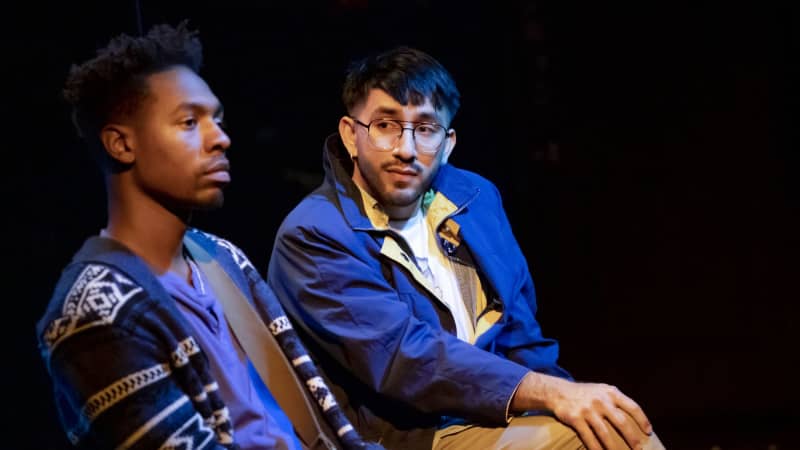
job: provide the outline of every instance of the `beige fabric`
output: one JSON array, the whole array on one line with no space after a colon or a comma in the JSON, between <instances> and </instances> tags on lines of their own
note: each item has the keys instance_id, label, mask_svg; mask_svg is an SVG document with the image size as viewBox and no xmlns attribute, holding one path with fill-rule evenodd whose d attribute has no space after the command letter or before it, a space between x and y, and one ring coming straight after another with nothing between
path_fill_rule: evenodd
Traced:
<instances>
[{"instance_id":1,"label":"beige fabric","mask_svg":"<svg viewBox=\"0 0 800 450\"><path fill-rule=\"evenodd\" d=\"M573 430L552 417L546 416L528 416L526 417L514 417L508 426L492 428L473 425L454 425L436 432L432 446L432 450L571 450L586 449L580 439ZM664 448L657 436L653 434L644 446L644 450L663 450ZM629 449L618 434L615 449Z\"/></svg>"},{"instance_id":2,"label":"beige fabric","mask_svg":"<svg viewBox=\"0 0 800 450\"><path fill-rule=\"evenodd\" d=\"M487 299L479 277L475 269L453 259L454 272L459 280L460 293L465 302L472 320L472 330L469 342L474 344L477 339L500 320L502 313L495 310L486 311ZM430 230L438 230L438 236L456 246L461 244L459 233L460 225L448 216L457 210L457 206L438 191L427 209L425 218ZM412 262L392 236L385 236L384 243L380 252L402 266L412 275L414 279L432 295L445 305L436 290L429 281ZM362 197L362 204L365 212L372 226L377 230L389 230L389 218L379 203L366 191L357 185ZM440 255L438 245L432 245L438 251L428 253L433 257ZM435 239L430 242L435 244Z\"/></svg>"}]
</instances>

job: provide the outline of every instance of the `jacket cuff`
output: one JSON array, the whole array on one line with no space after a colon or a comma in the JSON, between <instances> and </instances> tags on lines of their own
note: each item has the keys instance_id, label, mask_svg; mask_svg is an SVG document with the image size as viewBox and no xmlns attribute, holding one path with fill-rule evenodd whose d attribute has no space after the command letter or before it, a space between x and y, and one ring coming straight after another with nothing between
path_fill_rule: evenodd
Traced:
<instances>
[{"instance_id":1,"label":"jacket cuff","mask_svg":"<svg viewBox=\"0 0 800 450\"><path fill-rule=\"evenodd\" d=\"M527 371L520 379L508 399L506 406L505 413L505 417L506 423L509 423L514 416L510 409L512 401L522 382L527 374Z\"/></svg>"}]
</instances>

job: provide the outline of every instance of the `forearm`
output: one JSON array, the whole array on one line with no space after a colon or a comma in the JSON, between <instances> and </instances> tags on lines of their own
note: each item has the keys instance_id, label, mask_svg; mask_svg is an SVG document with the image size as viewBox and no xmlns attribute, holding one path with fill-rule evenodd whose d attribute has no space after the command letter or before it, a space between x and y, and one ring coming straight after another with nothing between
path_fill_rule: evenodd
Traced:
<instances>
[{"instance_id":1,"label":"forearm","mask_svg":"<svg viewBox=\"0 0 800 450\"><path fill-rule=\"evenodd\" d=\"M454 414L484 423L501 423L505 420L509 399L528 369L524 365L459 340L442 329L434 310L418 312L409 294L399 294L396 287L387 281L378 262L354 255L348 251L353 245L331 245L328 238L312 240L305 234L301 237L285 235L278 240L270 261L268 276L270 285L297 326L315 347L337 363L327 368L332 372L343 370L363 383L366 391L411 405L419 411L436 414ZM358 282L354 283L353 274L358 274ZM316 258L310 255L325 255Z\"/></svg>"},{"instance_id":2,"label":"forearm","mask_svg":"<svg viewBox=\"0 0 800 450\"><path fill-rule=\"evenodd\" d=\"M65 430L73 441L81 441L85 447L114 448L121 445L134 444L146 447L157 447L177 439L190 439L200 448L218 448L215 433L203 425L203 421L190 397L179 384L175 375L176 368L171 365L169 355L160 353L148 342L133 338L123 338L98 332L96 337L91 340L79 335L62 344L50 362L50 370L55 386L56 396L63 400L58 402Z\"/></svg>"},{"instance_id":3,"label":"forearm","mask_svg":"<svg viewBox=\"0 0 800 450\"><path fill-rule=\"evenodd\" d=\"M435 330L413 318L409 318L406 326L392 326L388 323L383 327L358 328L363 334L356 336L342 332L337 335L345 338L341 345L329 354L337 354L341 362L348 362L349 370L379 394L411 404L421 411L440 414L457 411L458 415L482 422L500 423L504 420L509 398L526 372L524 367L458 340L454 337ZM381 317L398 317L388 313Z\"/></svg>"}]
</instances>

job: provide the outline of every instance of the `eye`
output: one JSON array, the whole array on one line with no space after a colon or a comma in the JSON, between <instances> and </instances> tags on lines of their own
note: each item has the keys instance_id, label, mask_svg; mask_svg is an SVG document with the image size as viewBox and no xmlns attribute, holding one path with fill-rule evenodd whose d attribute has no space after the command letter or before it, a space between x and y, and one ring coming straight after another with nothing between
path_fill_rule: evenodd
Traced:
<instances>
[{"instance_id":1,"label":"eye","mask_svg":"<svg viewBox=\"0 0 800 450\"><path fill-rule=\"evenodd\" d=\"M392 120L386 119L377 119L372 122L372 126L379 130L383 131L396 130L400 128L400 124Z\"/></svg>"},{"instance_id":2,"label":"eye","mask_svg":"<svg viewBox=\"0 0 800 450\"><path fill-rule=\"evenodd\" d=\"M438 132L438 128L435 124L431 124L423 123L416 126L416 133L417 133L425 135L432 135L437 133Z\"/></svg>"},{"instance_id":3,"label":"eye","mask_svg":"<svg viewBox=\"0 0 800 450\"><path fill-rule=\"evenodd\" d=\"M180 125L185 129L194 129L197 125L197 119L193 117L189 117L182 120L181 119Z\"/></svg>"}]
</instances>

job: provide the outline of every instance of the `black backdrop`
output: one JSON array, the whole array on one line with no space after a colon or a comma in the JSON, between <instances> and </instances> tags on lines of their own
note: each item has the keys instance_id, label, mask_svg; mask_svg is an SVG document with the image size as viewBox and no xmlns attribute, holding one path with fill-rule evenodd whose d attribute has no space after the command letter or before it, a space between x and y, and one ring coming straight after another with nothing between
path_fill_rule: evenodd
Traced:
<instances>
[{"instance_id":1,"label":"black backdrop","mask_svg":"<svg viewBox=\"0 0 800 450\"><path fill-rule=\"evenodd\" d=\"M6 115L4 174L6 245L7 320L11 350L4 365L10 373L12 448L63 448L64 442L51 403L48 380L36 350L33 327L63 266L87 235L99 231L105 220L102 181L75 137L58 93L70 63L88 58L113 35L186 18L200 30L205 49L204 76L225 105L233 145L230 151L233 179L222 210L196 217L197 225L236 241L264 273L277 224L291 207L321 180L321 143L343 113L338 93L347 61L368 52L403 43L428 51L450 69L462 93L462 108L454 123L460 141L450 162L486 175L497 183L534 276L545 334L561 340L563 365L579 379L615 383L644 407L668 448L797 448L799 395L796 383L798 295L796 291L799 170L797 151L798 7L763 4L738 7L726 2L649 2L645 5L599 2L518 0L477 6L467 2L418 0L405 4L364 0L301 1L278 5L240 1L179 3L130 2L30 4L27 11L8 11L4 21Z\"/></svg>"}]
</instances>

